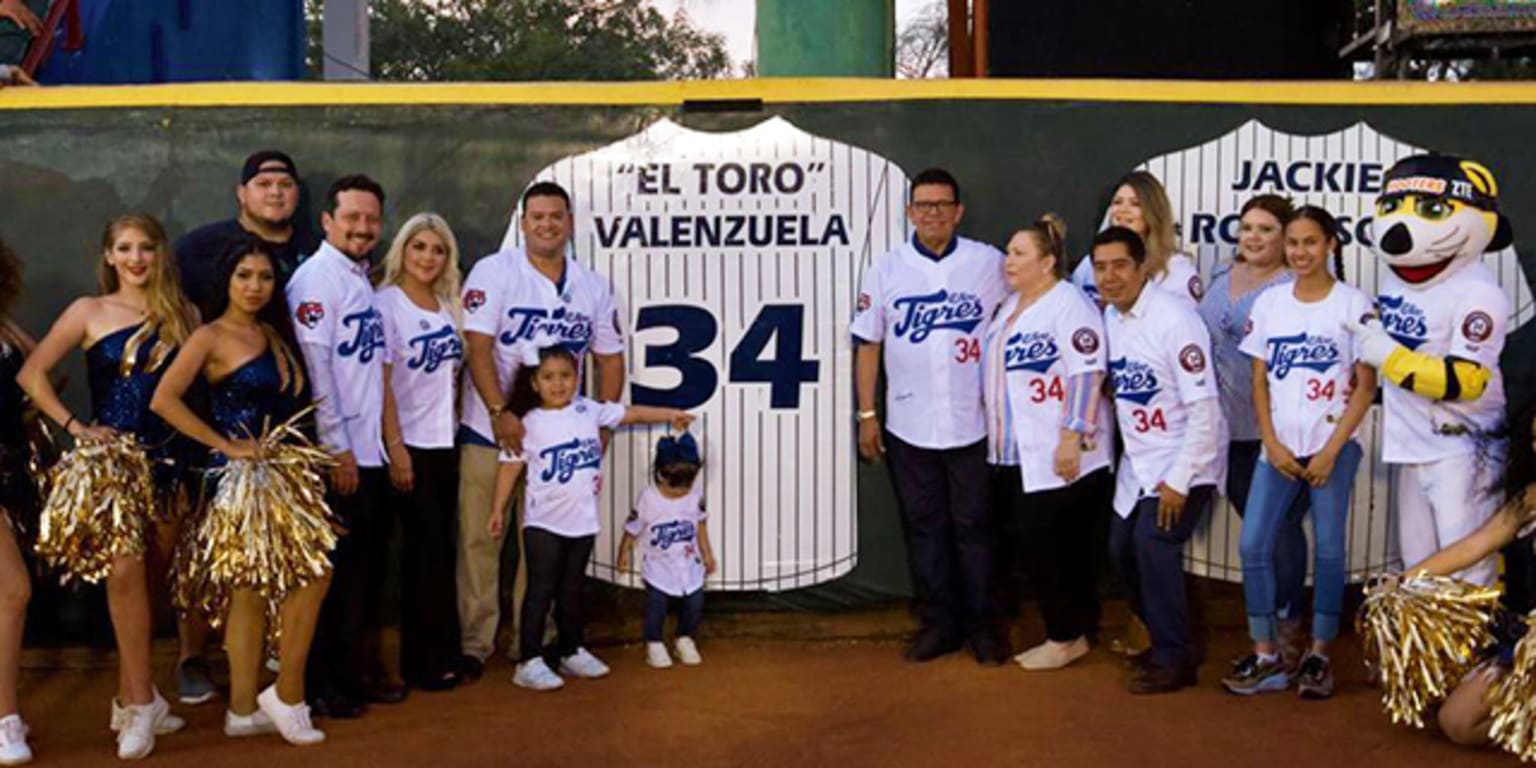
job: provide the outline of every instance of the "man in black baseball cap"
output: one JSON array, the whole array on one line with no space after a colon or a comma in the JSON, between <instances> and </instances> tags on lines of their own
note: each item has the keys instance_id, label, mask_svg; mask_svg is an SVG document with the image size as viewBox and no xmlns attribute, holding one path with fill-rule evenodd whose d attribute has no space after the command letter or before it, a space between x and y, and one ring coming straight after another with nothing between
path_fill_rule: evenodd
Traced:
<instances>
[{"instance_id":1,"label":"man in black baseball cap","mask_svg":"<svg viewBox=\"0 0 1536 768\"><path fill-rule=\"evenodd\" d=\"M232 239L253 235L265 241L278 261L279 289L296 267L301 257L318 249L319 243L311 228L294 226L300 193L298 174L293 160L285 153L275 150L263 150L250 155L244 162L236 190L239 212L235 218L206 225L188 233L174 245L183 291L204 313L213 295L227 287L211 285L216 279L216 263L219 255Z\"/></svg>"}]
</instances>

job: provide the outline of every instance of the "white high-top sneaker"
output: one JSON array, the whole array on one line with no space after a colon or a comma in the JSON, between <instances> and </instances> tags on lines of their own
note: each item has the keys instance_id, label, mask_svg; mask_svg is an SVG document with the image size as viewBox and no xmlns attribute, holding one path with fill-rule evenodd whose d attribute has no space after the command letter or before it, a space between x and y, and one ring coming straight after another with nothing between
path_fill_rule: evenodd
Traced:
<instances>
[{"instance_id":1,"label":"white high-top sneaker","mask_svg":"<svg viewBox=\"0 0 1536 768\"><path fill-rule=\"evenodd\" d=\"M126 760L140 759L147 756L154 750L156 734L169 714L169 704L156 689L152 702L142 705L131 705L124 707L125 715L121 729L118 733L118 758Z\"/></svg>"},{"instance_id":2,"label":"white high-top sneaker","mask_svg":"<svg viewBox=\"0 0 1536 768\"><path fill-rule=\"evenodd\" d=\"M258 707L287 742L296 746L306 746L320 743L326 740L325 733L314 727L311 720L309 706L304 702L290 705L282 702L278 696L274 685L267 688L258 695Z\"/></svg>"},{"instance_id":3,"label":"white high-top sneaker","mask_svg":"<svg viewBox=\"0 0 1536 768\"><path fill-rule=\"evenodd\" d=\"M30 762L34 756L27 742L28 728L17 713L0 719L0 765L11 766Z\"/></svg>"},{"instance_id":4,"label":"white high-top sneaker","mask_svg":"<svg viewBox=\"0 0 1536 768\"><path fill-rule=\"evenodd\" d=\"M697 665L702 663L702 659L692 638L687 636L677 637L675 643L675 647L680 661L686 665Z\"/></svg>"},{"instance_id":5,"label":"white high-top sneaker","mask_svg":"<svg viewBox=\"0 0 1536 768\"><path fill-rule=\"evenodd\" d=\"M653 668L662 669L670 668L673 664L672 659L663 642L647 642L646 646L647 660L647 664Z\"/></svg>"}]
</instances>

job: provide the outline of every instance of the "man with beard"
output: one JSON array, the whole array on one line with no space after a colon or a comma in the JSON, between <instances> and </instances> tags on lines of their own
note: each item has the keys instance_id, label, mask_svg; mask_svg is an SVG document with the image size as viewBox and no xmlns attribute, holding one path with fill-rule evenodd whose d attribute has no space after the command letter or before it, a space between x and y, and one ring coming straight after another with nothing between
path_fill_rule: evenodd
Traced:
<instances>
[{"instance_id":1,"label":"man with beard","mask_svg":"<svg viewBox=\"0 0 1536 768\"><path fill-rule=\"evenodd\" d=\"M235 189L239 210L235 218L207 224L186 234L175 243L175 256L184 293L201 310L211 298L210 293L223 289L215 284L217 258L231 241L252 235L262 240L276 261L280 288L294 272L302 256L314 252L320 244L308 227L294 227L294 217L299 201L299 181L294 163L287 154L276 150L263 150L250 155L244 162L239 183Z\"/></svg>"},{"instance_id":2,"label":"man with beard","mask_svg":"<svg viewBox=\"0 0 1536 768\"><path fill-rule=\"evenodd\" d=\"M370 256L380 239L384 190L365 175L347 175L331 184L320 219L326 240L294 273L285 291L312 384L320 445L336 460L327 477L327 503L347 531L332 553L333 575L322 609L308 665L309 691L316 714L335 718L360 716L366 708L364 697L385 704L404 699L404 688L381 683L368 690L363 682L378 666L365 641L374 624L370 620L386 560L391 517L384 501L387 478L382 441L384 328L369 277Z\"/></svg>"}]
</instances>

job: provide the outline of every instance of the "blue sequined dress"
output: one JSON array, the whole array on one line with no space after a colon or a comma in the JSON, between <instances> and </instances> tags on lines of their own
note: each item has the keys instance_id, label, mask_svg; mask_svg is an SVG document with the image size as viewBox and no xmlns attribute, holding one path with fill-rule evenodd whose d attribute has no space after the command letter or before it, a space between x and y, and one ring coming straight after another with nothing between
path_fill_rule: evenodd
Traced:
<instances>
[{"instance_id":1,"label":"blue sequined dress","mask_svg":"<svg viewBox=\"0 0 1536 768\"><path fill-rule=\"evenodd\" d=\"M155 486L164 492L172 487L176 477L176 458L180 443L175 434L149 407L155 389L174 356L173 352L151 368L154 349L159 340L158 332L150 333L134 350L135 357L125 375L123 365L128 343L143 326L139 324L120 329L99 339L85 351L94 423L136 435L154 464Z\"/></svg>"},{"instance_id":2,"label":"blue sequined dress","mask_svg":"<svg viewBox=\"0 0 1536 768\"><path fill-rule=\"evenodd\" d=\"M269 429L285 422L305 404L304 391L294 393L292 386L285 388L274 351L270 347L217 382L210 385L212 427L222 435L232 438L258 438ZM209 459L212 466L222 465L228 459L216 453Z\"/></svg>"}]
</instances>

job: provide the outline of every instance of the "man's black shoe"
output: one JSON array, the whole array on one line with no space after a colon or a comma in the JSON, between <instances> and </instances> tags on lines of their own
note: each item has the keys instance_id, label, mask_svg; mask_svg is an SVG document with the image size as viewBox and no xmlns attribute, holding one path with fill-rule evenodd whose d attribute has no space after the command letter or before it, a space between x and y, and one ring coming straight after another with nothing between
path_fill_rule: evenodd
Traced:
<instances>
[{"instance_id":1,"label":"man's black shoe","mask_svg":"<svg viewBox=\"0 0 1536 768\"><path fill-rule=\"evenodd\" d=\"M408 693L407 689L403 684L396 682L380 682L371 686L368 692L368 700L373 703L394 704L404 701Z\"/></svg>"},{"instance_id":2,"label":"man's black shoe","mask_svg":"<svg viewBox=\"0 0 1536 768\"><path fill-rule=\"evenodd\" d=\"M961 644L958 639L953 633L939 628L930 627L921 630L911 643L905 653L905 657L908 661L921 663L926 662L960 649Z\"/></svg>"},{"instance_id":3,"label":"man's black shoe","mask_svg":"<svg viewBox=\"0 0 1536 768\"><path fill-rule=\"evenodd\" d=\"M973 634L970 640L970 647L978 663L987 666L1000 666L1007 662L1010 655L1010 648L1007 640L994 630L985 630Z\"/></svg>"},{"instance_id":4,"label":"man's black shoe","mask_svg":"<svg viewBox=\"0 0 1536 768\"><path fill-rule=\"evenodd\" d=\"M311 709L316 716L324 718L341 719L348 719L361 717L367 711L367 705L362 701L345 695L337 691L330 690L314 695L310 702Z\"/></svg>"},{"instance_id":5,"label":"man's black shoe","mask_svg":"<svg viewBox=\"0 0 1536 768\"><path fill-rule=\"evenodd\" d=\"M478 681L483 676L484 664L480 660L472 656L466 655L460 656L458 673L461 681L467 683Z\"/></svg>"},{"instance_id":6,"label":"man's black shoe","mask_svg":"<svg viewBox=\"0 0 1536 768\"><path fill-rule=\"evenodd\" d=\"M1170 666L1158 665L1149 663L1135 673L1127 680L1126 687L1131 694L1145 695L1171 693L1197 684L1196 669L1193 665Z\"/></svg>"}]
</instances>

